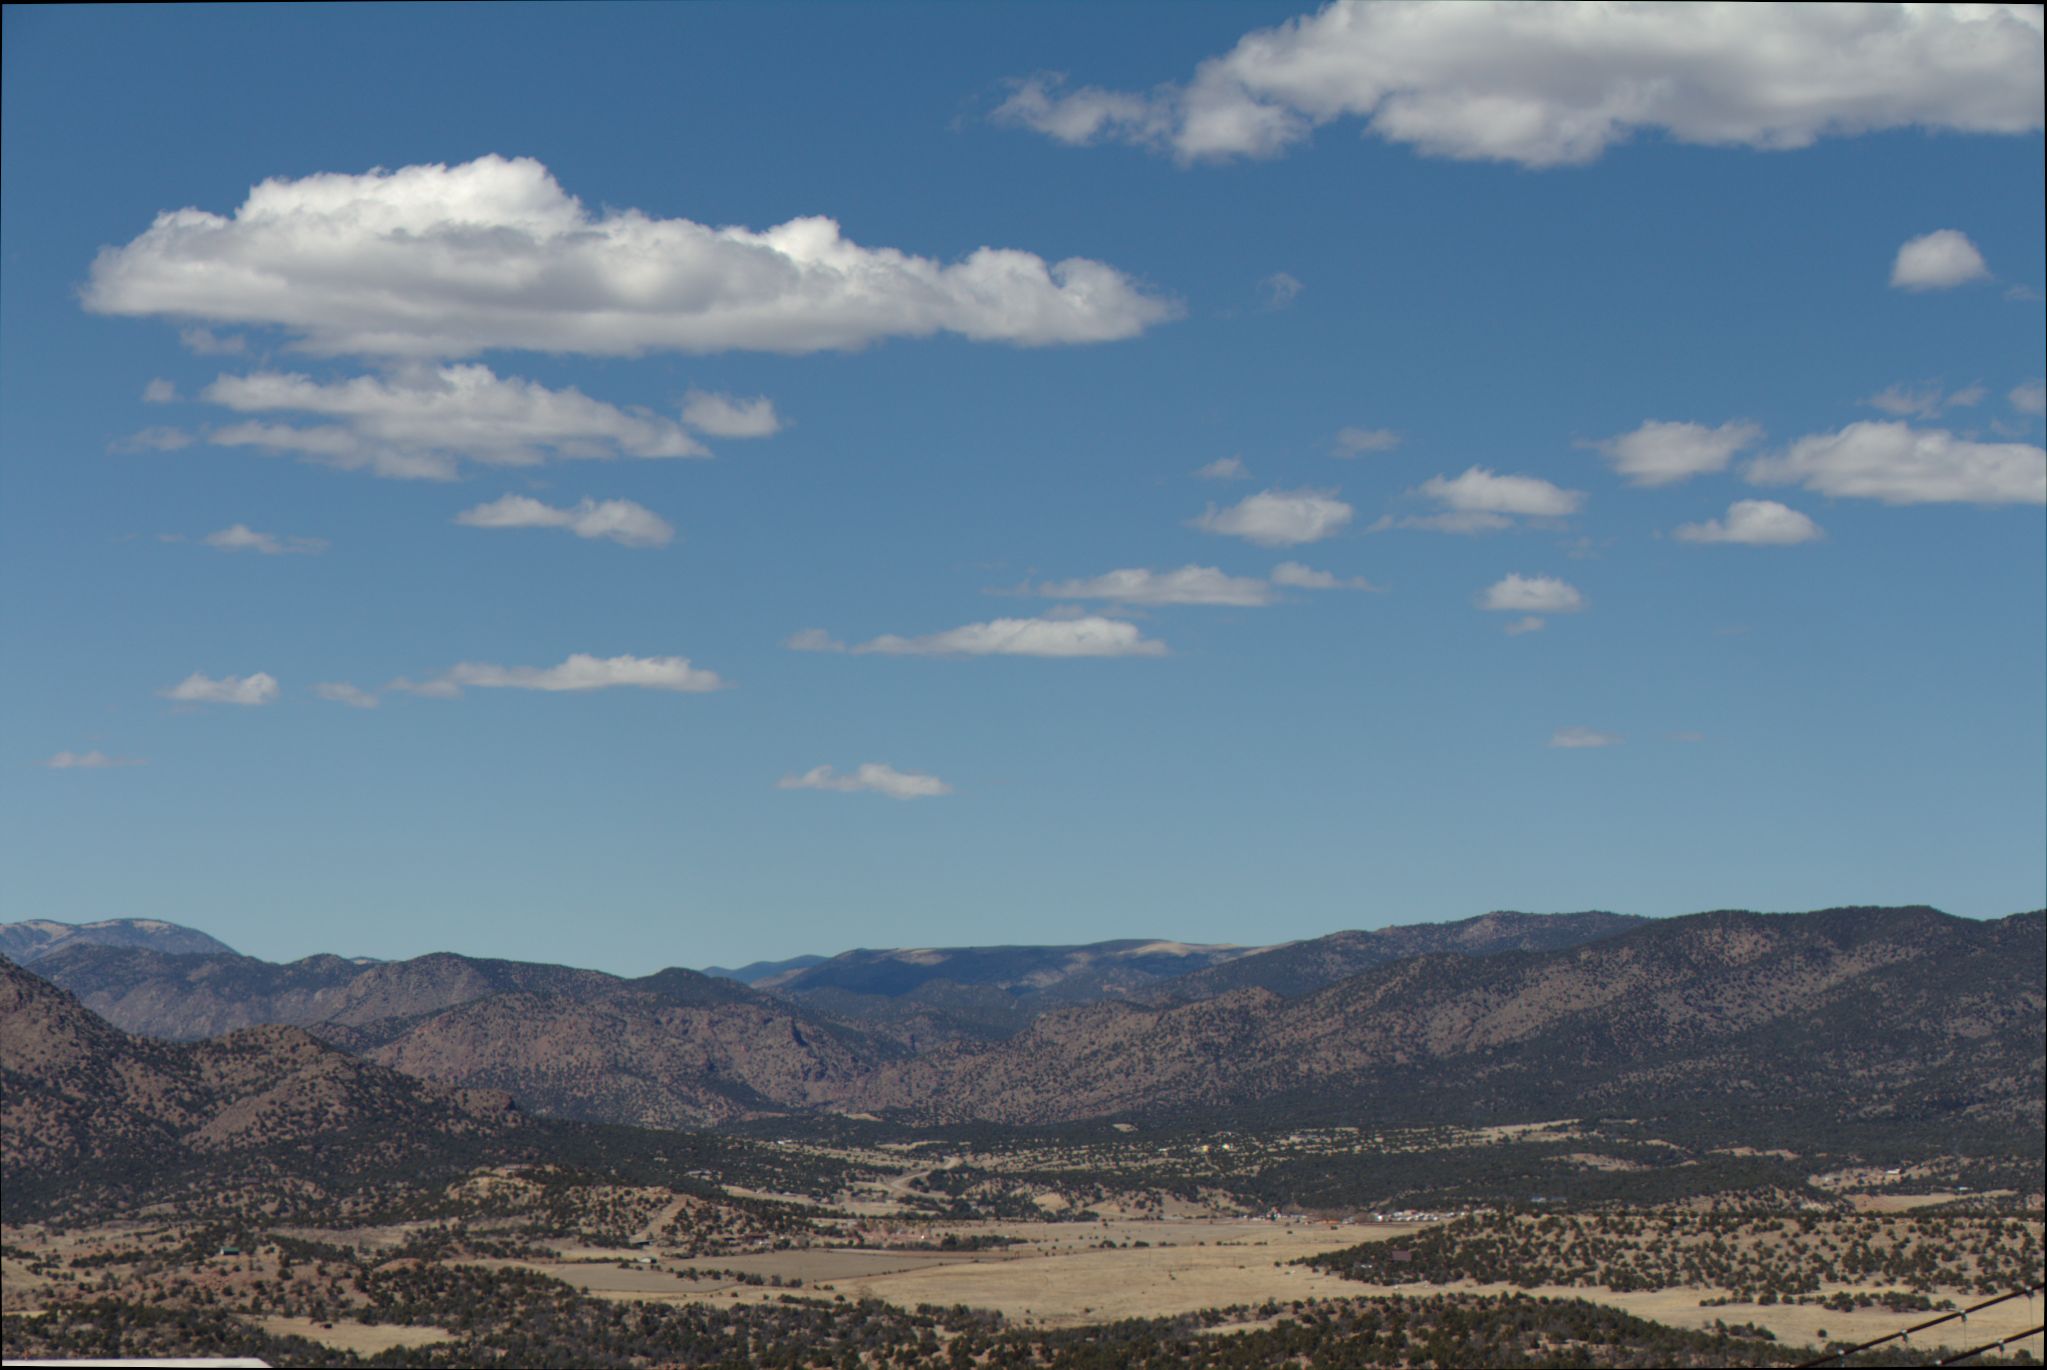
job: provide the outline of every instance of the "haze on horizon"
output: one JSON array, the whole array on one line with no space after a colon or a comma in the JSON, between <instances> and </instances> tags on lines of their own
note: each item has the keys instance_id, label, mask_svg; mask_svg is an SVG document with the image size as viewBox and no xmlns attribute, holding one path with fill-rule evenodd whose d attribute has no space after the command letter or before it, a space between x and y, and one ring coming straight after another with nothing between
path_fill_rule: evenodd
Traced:
<instances>
[{"instance_id":1,"label":"haze on horizon","mask_svg":"<svg viewBox=\"0 0 2047 1370\"><path fill-rule=\"evenodd\" d=\"M2038 8L1191 6L590 6L520 9L7 9L0 139L0 757L5 919L164 918L265 958L451 951L642 972L871 947L1083 943L1130 936L1252 944L1512 909L1647 913L1920 904L1983 918L2047 904L2047 581L2041 20Z\"/></svg>"}]
</instances>

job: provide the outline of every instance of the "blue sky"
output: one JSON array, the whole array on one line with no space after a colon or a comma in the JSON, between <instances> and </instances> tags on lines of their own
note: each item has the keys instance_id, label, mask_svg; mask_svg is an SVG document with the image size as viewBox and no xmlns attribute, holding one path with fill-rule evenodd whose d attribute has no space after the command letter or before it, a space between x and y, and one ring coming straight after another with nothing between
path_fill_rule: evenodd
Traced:
<instances>
[{"instance_id":1,"label":"blue sky","mask_svg":"<svg viewBox=\"0 0 2047 1370\"><path fill-rule=\"evenodd\" d=\"M169 917L265 957L454 950L641 970L877 946L1163 937L1252 943L1509 908L1645 912L1917 902L1988 916L2047 901L2040 23L2038 15L1670 8L1603 20L1562 5L1521 10L1039 5L12 9L6 12L0 395L0 917Z\"/></svg>"}]
</instances>

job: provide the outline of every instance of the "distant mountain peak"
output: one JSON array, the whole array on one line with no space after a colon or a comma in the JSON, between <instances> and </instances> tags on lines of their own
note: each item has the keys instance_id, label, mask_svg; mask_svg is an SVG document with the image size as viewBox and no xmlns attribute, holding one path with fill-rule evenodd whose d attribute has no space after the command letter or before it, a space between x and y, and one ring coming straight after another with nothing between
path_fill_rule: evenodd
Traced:
<instances>
[{"instance_id":1,"label":"distant mountain peak","mask_svg":"<svg viewBox=\"0 0 2047 1370\"><path fill-rule=\"evenodd\" d=\"M0 953L25 966L73 945L100 945L144 949L172 955L193 954L237 954L233 948L204 932L164 920L149 918L111 918L76 924L46 919L35 919L0 924Z\"/></svg>"}]
</instances>

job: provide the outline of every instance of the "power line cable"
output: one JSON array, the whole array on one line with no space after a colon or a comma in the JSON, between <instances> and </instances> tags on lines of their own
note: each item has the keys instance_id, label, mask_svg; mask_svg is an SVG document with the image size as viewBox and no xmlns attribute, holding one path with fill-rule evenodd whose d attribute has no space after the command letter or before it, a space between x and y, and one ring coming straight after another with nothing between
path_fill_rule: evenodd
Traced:
<instances>
[{"instance_id":1,"label":"power line cable","mask_svg":"<svg viewBox=\"0 0 2047 1370\"><path fill-rule=\"evenodd\" d=\"M1801 1364L1796 1370L1809 1370L1813 1367L1831 1365L1864 1351L1896 1341L1908 1339L1914 1333L1958 1319L1965 1321L1970 1314L2022 1297L2030 1299L2041 1291L2042 1285L2036 1283L2028 1288L2011 1292L1925 1320L1885 1336L1830 1352L1826 1355Z\"/></svg>"},{"instance_id":2,"label":"power line cable","mask_svg":"<svg viewBox=\"0 0 2047 1370\"><path fill-rule=\"evenodd\" d=\"M2040 1335L2047 1330L2047 1326L2037 1325L2032 1328L1962 1352L1939 1361L1939 1365L1944 1366L1958 1364L2032 1336Z\"/></svg>"}]
</instances>

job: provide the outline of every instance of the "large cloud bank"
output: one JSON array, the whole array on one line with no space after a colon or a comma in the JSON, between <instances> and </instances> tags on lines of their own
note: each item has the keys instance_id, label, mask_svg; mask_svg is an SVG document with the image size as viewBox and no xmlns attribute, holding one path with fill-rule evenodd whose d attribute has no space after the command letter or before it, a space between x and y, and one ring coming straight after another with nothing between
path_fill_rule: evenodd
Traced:
<instances>
[{"instance_id":1,"label":"large cloud bank","mask_svg":"<svg viewBox=\"0 0 2047 1370\"><path fill-rule=\"evenodd\" d=\"M101 313L283 329L310 352L381 357L450 358L501 348L598 355L745 350L797 353L856 348L890 337L947 334L1031 346L1129 338L1176 311L1103 262L1075 257L1052 263L1026 251L983 247L952 263L852 242L829 217L803 217L759 231L611 209L594 215L534 159L485 156L469 163L265 180L231 216L190 207L163 213L135 240L97 255L83 296L88 307Z\"/></svg>"},{"instance_id":2,"label":"large cloud bank","mask_svg":"<svg viewBox=\"0 0 2047 1370\"><path fill-rule=\"evenodd\" d=\"M1824 138L1899 127L2014 134L2042 126L2042 19L2030 5L1824 5L1571 3L1499 4L1377 1L1331 4L1315 13L1245 35L1231 52L1203 63L1188 83L1142 93L1067 87L1057 76L1023 80L996 116L1072 144L1117 140L1167 151L1182 160L1277 155L1340 117L1363 119L1368 133L1434 156L1514 162L1533 167L1588 163L1640 131L1694 144L1790 150Z\"/></svg>"}]
</instances>

